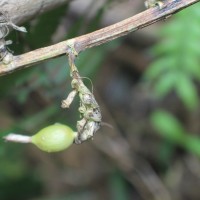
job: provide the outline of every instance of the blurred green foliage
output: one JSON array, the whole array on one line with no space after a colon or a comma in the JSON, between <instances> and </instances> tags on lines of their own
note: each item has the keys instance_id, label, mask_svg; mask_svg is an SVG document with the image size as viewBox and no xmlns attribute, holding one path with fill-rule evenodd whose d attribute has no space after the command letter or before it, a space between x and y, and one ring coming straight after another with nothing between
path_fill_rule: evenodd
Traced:
<instances>
[{"instance_id":1,"label":"blurred green foliage","mask_svg":"<svg viewBox=\"0 0 200 200\"><path fill-rule=\"evenodd\" d=\"M154 95L160 100L164 99L168 95L174 93L180 98L183 104L188 110L188 112L192 112L199 104L199 99L198 90L200 78L200 47L199 49L200 31L199 25L200 19L200 4L198 4L182 11L173 17L171 21L167 23L161 28L160 33L162 37L162 41L157 44L153 47L152 51L156 58L145 72L144 77L151 86L153 87ZM156 110L151 117L152 124L157 131L166 139L170 141L175 145L179 145L187 151L200 155L200 139L192 134L188 133L178 120L171 114L164 111ZM168 150L172 153L173 146L168 146Z\"/></svg>"},{"instance_id":2,"label":"blurred green foliage","mask_svg":"<svg viewBox=\"0 0 200 200\"><path fill-rule=\"evenodd\" d=\"M163 40L156 45L152 50L156 58L154 62L149 67L145 74L145 78L152 83L155 94L157 97L162 98L166 97L166 95L174 91L188 109L194 109L199 103L198 93L197 88L194 81L200 81L200 72L199 68L200 64L199 62L200 50L199 45L200 31L199 27L200 17L199 11L200 5L198 4L184 10L173 17L173 20L165 24L161 29L160 33L163 39Z\"/></svg>"},{"instance_id":3,"label":"blurred green foliage","mask_svg":"<svg viewBox=\"0 0 200 200\"><path fill-rule=\"evenodd\" d=\"M128 187L127 183L124 179L120 173L120 172L117 171L111 175L110 178L109 182L110 184L109 183L111 194L111 199L118 200L127 200L129 199L128 194Z\"/></svg>"},{"instance_id":4,"label":"blurred green foliage","mask_svg":"<svg viewBox=\"0 0 200 200\"><path fill-rule=\"evenodd\" d=\"M151 121L154 127L158 130L161 135L175 144L177 144L183 147L188 151L197 155L200 156L200 138L197 137L192 134L187 132L178 120L171 114L165 111L160 110L156 110L151 117Z\"/></svg>"}]
</instances>

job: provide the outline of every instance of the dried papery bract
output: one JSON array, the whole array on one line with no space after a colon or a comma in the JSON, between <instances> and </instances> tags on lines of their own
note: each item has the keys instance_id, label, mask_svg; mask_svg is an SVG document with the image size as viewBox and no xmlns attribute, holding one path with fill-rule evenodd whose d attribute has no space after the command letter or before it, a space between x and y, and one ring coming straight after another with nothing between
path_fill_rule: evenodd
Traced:
<instances>
[{"instance_id":1,"label":"dried papery bract","mask_svg":"<svg viewBox=\"0 0 200 200\"><path fill-rule=\"evenodd\" d=\"M0 12L0 27L3 26L5 27L6 26L8 31L7 35L9 33L9 27L10 27L18 31L23 32L27 32L26 28L22 26L20 27L14 24L11 20L7 12L1 11ZM4 36L5 38L6 36L6 35Z\"/></svg>"},{"instance_id":2,"label":"dried papery bract","mask_svg":"<svg viewBox=\"0 0 200 200\"><path fill-rule=\"evenodd\" d=\"M77 121L77 135L74 142L77 144L80 144L85 141L93 137L96 132L100 127L102 118L100 108L92 92L87 88L83 82L81 77L75 64L75 59L78 54L75 49L73 43L69 44L67 44L69 48L68 55L69 60L70 72L72 79L71 86L72 84L73 91L68 95L67 99L62 101L62 107L64 108L68 108L71 103L76 95L77 94L79 95L80 103L79 110L78 108L81 118L81 120Z\"/></svg>"},{"instance_id":3,"label":"dried papery bract","mask_svg":"<svg viewBox=\"0 0 200 200\"><path fill-rule=\"evenodd\" d=\"M72 90L66 99L62 101L62 103L61 107L64 108L69 108L77 93L76 89L75 91L74 89L73 92Z\"/></svg>"},{"instance_id":4,"label":"dried papery bract","mask_svg":"<svg viewBox=\"0 0 200 200\"><path fill-rule=\"evenodd\" d=\"M5 39L6 37L9 33L9 27L10 27L18 31L25 32L27 32L25 27L20 27L16 25L11 21L6 12L0 11L0 61L1 61L6 65L7 65L12 62L13 58L12 52L6 47L11 44L12 44L12 41L6 41Z\"/></svg>"}]
</instances>

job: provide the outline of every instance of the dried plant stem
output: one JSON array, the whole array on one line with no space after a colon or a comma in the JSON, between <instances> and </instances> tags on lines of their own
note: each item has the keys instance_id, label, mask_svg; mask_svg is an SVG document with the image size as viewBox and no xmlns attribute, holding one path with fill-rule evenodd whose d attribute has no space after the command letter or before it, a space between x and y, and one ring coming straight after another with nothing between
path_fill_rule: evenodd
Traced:
<instances>
[{"instance_id":1,"label":"dried plant stem","mask_svg":"<svg viewBox=\"0 0 200 200\"><path fill-rule=\"evenodd\" d=\"M59 56L64 54L68 52L70 48L68 44L73 44L74 48L78 53L85 50L85 49L100 45L104 43L108 42L116 38L120 37L129 33L150 25L158 21L165 19L169 17L175 13L191 5L200 1L200 0L168 0L170 1L165 1L162 10L157 7L149 9L134 16L113 25L107 27L85 35L61 42L57 44L43 48L38 49L21 55L19 56L15 56L11 65L6 65L0 62L0 76L5 75L12 72L16 70L22 69L41 62L45 60Z\"/></svg>"},{"instance_id":2,"label":"dried plant stem","mask_svg":"<svg viewBox=\"0 0 200 200\"><path fill-rule=\"evenodd\" d=\"M70 70L70 74L72 78L71 87L72 85L72 90L66 99L62 101L62 108L68 108L77 94L78 93L80 106L79 106L78 110L80 114L81 120L77 121L77 134L74 141L75 144L80 144L85 141L92 138L99 128L100 128L101 124L102 117L100 108L93 94L87 87L84 83L75 64L75 59L78 54L72 43L68 43L69 49L67 53L68 53L69 62Z\"/></svg>"}]
</instances>

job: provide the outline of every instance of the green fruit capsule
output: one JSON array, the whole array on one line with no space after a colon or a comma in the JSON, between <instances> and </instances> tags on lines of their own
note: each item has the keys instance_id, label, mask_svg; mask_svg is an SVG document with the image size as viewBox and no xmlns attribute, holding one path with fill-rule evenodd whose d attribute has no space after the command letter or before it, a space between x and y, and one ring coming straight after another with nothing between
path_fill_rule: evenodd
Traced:
<instances>
[{"instance_id":1,"label":"green fruit capsule","mask_svg":"<svg viewBox=\"0 0 200 200\"><path fill-rule=\"evenodd\" d=\"M65 125L64 125L57 123L56 124L46 127L41 130L33 136L31 138L31 142L37 146L40 149L47 152L56 152L61 151L67 148L74 142L75 134L72 129Z\"/></svg>"}]
</instances>

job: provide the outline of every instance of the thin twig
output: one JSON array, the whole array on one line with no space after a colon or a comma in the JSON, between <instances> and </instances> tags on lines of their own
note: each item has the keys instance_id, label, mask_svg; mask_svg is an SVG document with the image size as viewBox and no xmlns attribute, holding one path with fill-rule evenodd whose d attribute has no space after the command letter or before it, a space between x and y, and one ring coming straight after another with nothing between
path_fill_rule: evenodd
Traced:
<instances>
[{"instance_id":1,"label":"thin twig","mask_svg":"<svg viewBox=\"0 0 200 200\"><path fill-rule=\"evenodd\" d=\"M167 18L179 11L191 5L200 1L200 0L170 0L164 2L164 8L160 9L157 7L149 9L134 16L126 19L120 22L102 29L96 31L85 35L68 40L58 43L54 45L38 49L18 56L14 56L13 60L12 65L4 65L2 62L0 65L0 76L10 73L19 69L22 69L41 62L48 59L57 57L67 53L71 50L71 44L75 49L78 52L84 51L85 49L100 45L107 42L142 28L150 25L156 22Z\"/></svg>"}]
</instances>

